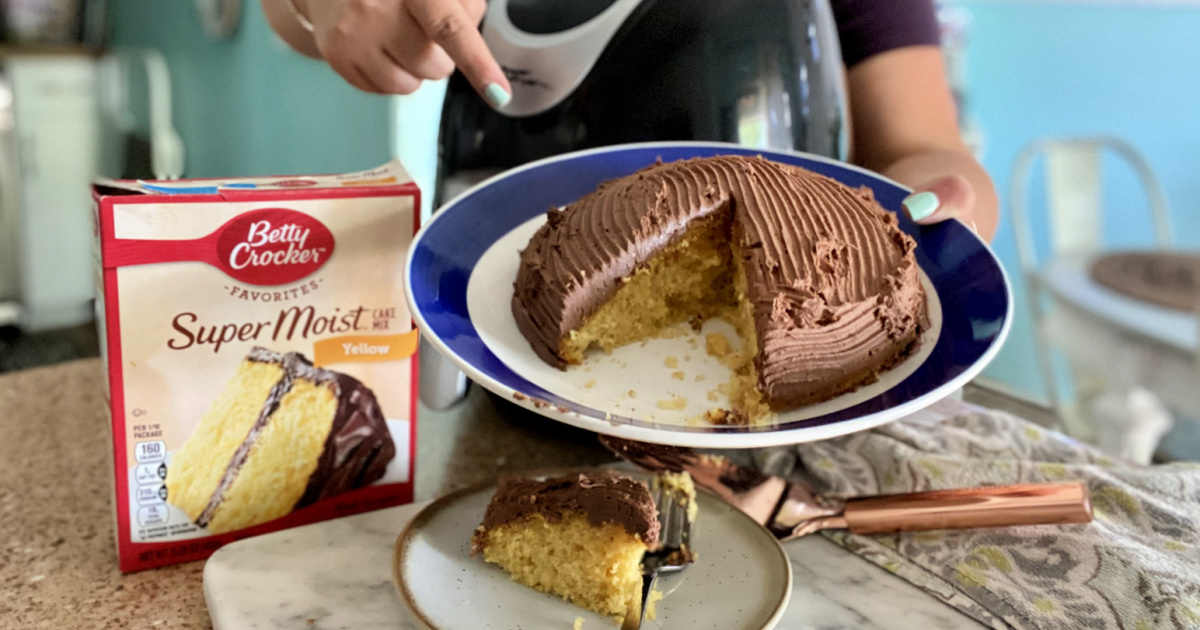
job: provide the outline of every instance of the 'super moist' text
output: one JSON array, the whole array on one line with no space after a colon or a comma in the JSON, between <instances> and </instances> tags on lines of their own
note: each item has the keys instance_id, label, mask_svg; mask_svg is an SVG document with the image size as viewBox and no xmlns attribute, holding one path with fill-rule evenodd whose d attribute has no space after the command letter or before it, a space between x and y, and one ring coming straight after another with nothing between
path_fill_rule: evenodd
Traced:
<instances>
[{"instance_id":1,"label":"'super moist' text","mask_svg":"<svg viewBox=\"0 0 1200 630\"><path fill-rule=\"evenodd\" d=\"M211 345L214 353L219 352L221 345L235 341L259 341L267 334L272 341L307 338L313 335L338 334L369 329L362 316L368 310L362 306L346 311L336 307L328 314L319 314L313 306L294 306L281 310L275 320L207 325L196 325L199 321L199 316L192 312L183 312L173 317L172 326L179 334L168 339L167 346L172 349L182 350L196 346Z\"/></svg>"}]
</instances>

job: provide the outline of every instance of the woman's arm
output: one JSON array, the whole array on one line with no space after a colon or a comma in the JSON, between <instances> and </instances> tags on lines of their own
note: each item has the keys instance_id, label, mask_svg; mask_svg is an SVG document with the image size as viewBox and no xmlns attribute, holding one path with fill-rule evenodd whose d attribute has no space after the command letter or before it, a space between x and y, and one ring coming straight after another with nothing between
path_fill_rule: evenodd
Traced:
<instances>
[{"instance_id":1,"label":"woman's arm","mask_svg":"<svg viewBox=\"0 0 1200 630\"><path fill-rule=\"evenodd\" d=\"M914 218L925 224L956 216L990 242L998 221L998 202L992 181L963 142L957 123L955 105L946 80L942 51L937 46L909 46L877 54L851 67L847 77L852 130L851 161L889 177L914 189L915 194L906 200L905 207Z\"/></svg>"}]
</instances>

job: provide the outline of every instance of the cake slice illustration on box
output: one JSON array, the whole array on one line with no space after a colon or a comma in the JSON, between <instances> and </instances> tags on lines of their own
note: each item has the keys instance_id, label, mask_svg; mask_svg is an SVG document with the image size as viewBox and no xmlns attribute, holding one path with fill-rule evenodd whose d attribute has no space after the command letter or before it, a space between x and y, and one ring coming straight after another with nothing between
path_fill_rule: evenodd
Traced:
<instances>
[{"instance_id":1,"label":"cake slice illustration on box","mask_svg":"<svg viewBox=\"0 0 1200 630\"><path fill-rule=\"evenodd\" d=\"M238 530L275 519L318 501L380 480L397 451L374 393L355 378L334 371L314 367L304 356L293 352L283 354L256 346L247 356L202 419L196 430L174 455L167 473L168 502L183 510L193 522L215 534Z\"/></svg>"}]
</instances>

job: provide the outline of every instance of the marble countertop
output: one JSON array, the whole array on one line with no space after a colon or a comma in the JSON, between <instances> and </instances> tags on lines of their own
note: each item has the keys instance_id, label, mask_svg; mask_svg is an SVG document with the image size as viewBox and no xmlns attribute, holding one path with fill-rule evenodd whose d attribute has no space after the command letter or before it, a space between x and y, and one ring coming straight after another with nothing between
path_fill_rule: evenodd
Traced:
<instances>
[{"instance_id":1,"label":"marble countertop","mask_svg":"<svg viewBox=\"0 0 1200 630\"><path fill-rule=\"evenodd\" d=\"M423 505L402 506L240 541L217 553L206 567L205 586L216 630L287 630L293 628L320 630L421 630L393 589L390 561L396 537ZM784 544L794 574L790 601L775 630L859 629L864 630L953 630L979 628L979 624L905 582L817 535ZM552 616L548 607L529 617L544 620ZM660 628L654 621L642 625L648 630ZM667 620L662 628L677 628ZM436 573L429 566L425 574ZM328 570L336 563L338 571Z\"/></svg>"},{"instance_id":2,"label":"marble countertop","mask_svg":"<svg viewBox=\"0 0 1200 630\"><path fill-rule=\"evenodd\" d=\"M122 576L118 569L112 533L110 447L100 361L89 359L0 376L0 628L212 628L202 592L202 561ZM475 388L464 402L447 411L420 410L415 498L420 501L496 478L498 472L553 467L590 466L614 461L589 433L537 416ZM791 543L789 550L797 586L781 628L967 628L977 624L897 578L819 537ZM898 627L897 611L902 611L907 625Z\"/></svg>"}]
</instances>

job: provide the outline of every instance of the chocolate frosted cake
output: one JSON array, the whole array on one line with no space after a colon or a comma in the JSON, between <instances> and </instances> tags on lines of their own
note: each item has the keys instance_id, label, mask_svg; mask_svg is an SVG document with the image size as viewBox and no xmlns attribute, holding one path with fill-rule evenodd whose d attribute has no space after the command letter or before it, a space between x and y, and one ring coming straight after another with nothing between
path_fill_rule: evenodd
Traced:
<instances>
[{"instance_id":1,"label":"chocolate frosted cake","mask_svg":"<svg viewBox=\"0 0 1200 630\"><path fill-rule=\"evenodd\" d=\"M596 347L607 350L655 335L676 324L724 316L739 329L743 349L728 363L735 373L734 416L757 418L769 412L825 400L866 384L913 352L927 323L926 301L914 255L915 243L898 228L896 217L876 203L869 189L855 189L804 169L755 157L722 156L655 165L627 177L608 182L562 211L553 210L522 253L512 305L518 327L542 359L559 368L582 362L585 350Z\"/></svg>"},{"instance_id":2,"label":"chocolate frosted cake","mask_svg":"<svg viewBox=\"0 0 1200 630\"><path fill-rule=\"evenodd\" d=\"M169 464L166 482L169 502L183 510L196 523L214 533L232 531L269 521L322 499L369 484L381 478L395 454L395 446L374 394L360 382L345 374L314 367L298 353L282 354L254 347L202 419L199 426Z\"/></svg>"},{"instance_id":3,"label":"chocolate frosted cake","mask_svg":"<svg viewBox=\"0 0 1200 630\"><path fill-rule=\"evenodd\" d=\"M559 596L579 606L619 618L631 611L640 612L642 580L640 566L645 551L657 544L660 530L656 506L645 484L611 471L579 473L542 480L519 478L502 480L471 542L472 555L482 553L486 561L500 565L513 579L536 589Z\"/></svg>"}]
</instances>

